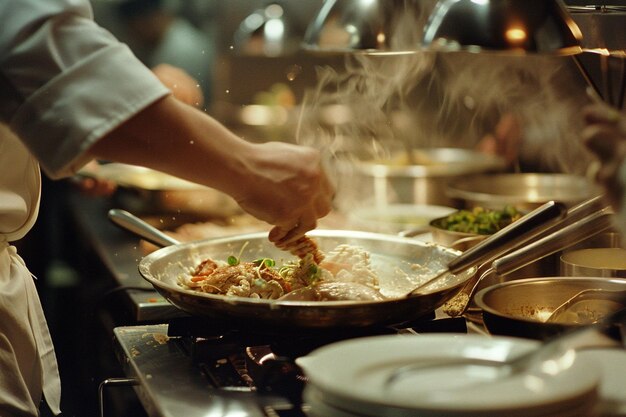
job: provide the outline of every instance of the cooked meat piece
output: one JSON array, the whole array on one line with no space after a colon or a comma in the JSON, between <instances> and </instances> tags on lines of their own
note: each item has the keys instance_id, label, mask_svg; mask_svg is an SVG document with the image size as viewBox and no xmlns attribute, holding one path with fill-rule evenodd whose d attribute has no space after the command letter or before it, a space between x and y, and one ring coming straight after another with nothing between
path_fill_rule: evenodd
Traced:
<instances>
[{"instance_id":1,"label":"cooked meat piece","mask_svg":"<svg viewBox=\"0 0 626 417\"><path fill-rule=\"evenodd\" d=\"M204 261L196 272L200 272L203 274L195 274L191 279L191 287L211 294L234 295L245 297L260 298L268 298L275 299L289 291L289 286L277 272L271 269L248 262L232 265L217 266L214 261ZM215 268L210 264L215 264Z\"/></svg>"}]
</instances>

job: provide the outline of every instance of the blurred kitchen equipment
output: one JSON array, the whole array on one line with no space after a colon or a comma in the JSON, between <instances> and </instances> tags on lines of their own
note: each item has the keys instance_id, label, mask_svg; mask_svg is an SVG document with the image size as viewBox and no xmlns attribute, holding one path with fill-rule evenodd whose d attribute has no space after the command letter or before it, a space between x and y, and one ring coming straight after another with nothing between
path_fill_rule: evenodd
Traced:
<instances>
[{"instance_id":1,"label":"blurred kitchen equipment","mask_svg":"<svg viewBox=\"0 0 626 417\"><path fill-rule=\"evenodd\" d=\"M408 19L408 23L414 23L420 19L420 2L415 0L325 0L318 12L307 28L302 45L305 50L317 52L351 52L382 53L413 52L419 44L419 35L413 30L413 37L405 40L394 36L397 30L401 29L403 19ZM412 35L407 30L406 35Z\"/></svg>"},{"instance_id":2,"label":"blurred kitchen equipment","mask_svg":"<svg viewBox=\"0 0 626 417\"><path fill-rule=\"evenodd\" d=\"M297 51L299 48L300 39L288 17L283 6L280 1L266 1L264 5L249 15L241 22L234 35L234 49L236 53L247 55L255 55L272 57L291 54Z\"/></svg>"},{"instance_id":3,"label":"blurred kitchen equipment","mask_svg":"<svg viewBox=\"0 0 626 417\"><path fill-rule=\"evenodd\" d=\"M619 277L626 278L626 249L620 248L588 248L569 251L561 255L560 260L560 271L562 275L568 276L607 277Z\"/></svg>"},{"instance_id":4,"label":"blurred kitchen equipment","mask_svg":"<svg viewBox=\"0 0 626 417\"><path fill-rule=\"evenodd\" d=\"M316 241L322 251L330 251L340 244L347 244L359 246L370 252L372 267L378 272L380 292L393 298L381 301L288 301L221 296L185 289L178 284L180 276L186 274L207 258L225 259L242 251L240 257L247 259L265 258L282 259L291 256L276 248L267 238L267 233L257 233L210 239L164 247L143 258L139 263L140 273L164 298L177 307L192 315L244 324L269 325L274 329L299 328L335 328L399 323L416 319L434 311L455 294L458 290L476 271L471 267L456 275L450 274L436 285L428 286L418 295L407 297L400 296L416 286L423 276L441 270L447 262L458 257L459 252L441 246L401 237L371 233L340 230L316 230L306 234ZM161 237L149 237L156 230L123 210L111 210L108 215L120 226L158 244L170 244ZM416 264L421 265L419 272L415 268Z\"/></svg>"},{"instance_id":5,"label":"blurred kitchen equipment","mask_svg":"<svg viewBox=\"0 0 626 417\"><path fill-rule=\"evenodd\" d=\"M582 34L561 0L502 0L482 2L467 0L441 0L435 7L424 31L423 44L428 47L452 50L468 50L472 52L500 52L525 54L526 53L542 53L568 55L579 53Z\"/></svg>"},{"instance_id":6,"label":"blurred kitchen equipment","mask_svg":"<svg viewBox=\"0 0 626 417\"><path fill-rule=\"evenodd\" d=\"M512 174L478 175L454 179L447 184L446 195L453 201L453 205L470 208L477 206L497 209L505 205L511 205L521 210L530 209L551 200L559 201L572 206L585 200L602 194L602 189L585 177L567 174L517 173Z\"/></svg>"},{"instance_id":7,"label":"blurred kitchen equipment","mask_svg":"<svg viewBox=\"0 0 626 417\"><path fill-rule=\"evenodd\" d=\"M581 47L583 34L561 0L505 0L481 2L469 0L440 0L434 10L424 31L423 43L425 47L432 50L453 51L461 50L476 53L501 53L517 55L534 54L571 55L581 75L596 96L614 107L622 108L626 86L626 68L623 51L617 52L601 49L601 44L585 50ZM600 69L600 82L595 82L591 74L589 64L582 59L582 53L589 55L598 54ZM614 75L609 68L612 60L616 60L619 67L617 72L619 85L617 89L613 89ZM577 12L585 12L580 7Z\"/></svg>"},{"instance_id":8,"label":"blurred kitchen equipment","mask_svg":"<svg viewBox=\"0 0 626 417\"><path fill-rule=\"evenodd\" d=\"M337 172L337 209L348 212L354 209L356 202L370 206L383 207L393 204L429 204L455 207L452 200L445 193L447 182L461 177L473 174L501 172L505 169L506 163L502 158L467 149L457 148L427 148L414 150L416 163L410 164L402 157L403 153L388 159L372 160L374 159L358 160L340 156L336 162Z\"/></svg>"},{"instance_id":9,"label":"blurred kitchen equipment","mask_svg":"<svg viewBox=\"0 0 626 417\"><path fill-rule=\"evenodd\" d=\"M126 209L137 213L148 214L174 214L182 216L189 215L201 218L214 217L226 217L242 212L235 200L222 192L144 167L119 163L105 163L93 168L86 169L79 171L78 175L112 182L117 185L117 189L112 198L117 204Z\"/></svg>"},{"instance_id":10,"label":"blurred kitchen equipment","mask_svg":"<svg viewBox=\"0 0 626 417\"><path fill-rule=\"evenodd\" d=\"M476 304L482 309L484 325L491 334L530 338L535 339L546 339L582 325L572 322L545 322L556 309L569 299L581 292L588 289L597 289L609 291L626 291L626 279L612 278L570 277L543 277L516 280L494 285L480 290L474 298ZM587 314L594 314L598 317L608 315L616 307L614 302L606 303L596 300L587 307Z\"/></svg>"}]
</instances>

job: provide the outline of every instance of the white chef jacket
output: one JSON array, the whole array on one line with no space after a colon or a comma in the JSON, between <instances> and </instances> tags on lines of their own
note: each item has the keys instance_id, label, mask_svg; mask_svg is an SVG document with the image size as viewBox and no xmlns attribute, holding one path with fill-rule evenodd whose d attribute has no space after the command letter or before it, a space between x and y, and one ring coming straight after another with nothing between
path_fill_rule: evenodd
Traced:
<instances>
[{"instance_id":1,"label":"white chef jacket","mask_svg":"<svg viewBox=\"0 0 626 417\"><path fill-rule=\"evenodd\" d=\"M37 215L40 191L40 176L38 162L51 177L58 178L70 175L88 161L85 152L93 143L142 109L169 93L153 74L134 57L127 47L93 22L91 7L87 0L0 0L0 117L10 128L0 125L0 416L37 416L42 393L55 414L60 413L60 386L54 350L32 278L10 242L22 238L31 227Z\"/></svg>"}]
</instances>

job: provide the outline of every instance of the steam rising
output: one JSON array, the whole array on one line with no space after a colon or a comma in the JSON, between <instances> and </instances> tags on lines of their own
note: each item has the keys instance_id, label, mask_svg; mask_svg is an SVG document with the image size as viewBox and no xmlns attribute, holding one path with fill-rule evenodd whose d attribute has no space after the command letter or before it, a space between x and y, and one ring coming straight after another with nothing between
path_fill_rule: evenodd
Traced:
<instances>
[{"instance_id":1,"label":"steam rising","mask_svg":"<svg viewBox=\"0 0 626 417\"><path fill-rule=\"evenodd\" d=\"M514 114L523 129L523 143L520 150L520 158L535 170L583 173L590 158L577 137L582 125L580 110L585 101L584 84L570 58L539 56L518 57L490 54L415 52L410 54L388 55L347 54L342 68L327 66L318 69L318 86L305 95L298 131L298 142L322 148L333 155L344 153L359 159L383 158L402 150L430 147L451 147L474 148L483 136L490 133L503 115ZM407 13L411 21L399 21L392 45L416 45L423 30L424 17Z\"/></svg>"}]
</instances>

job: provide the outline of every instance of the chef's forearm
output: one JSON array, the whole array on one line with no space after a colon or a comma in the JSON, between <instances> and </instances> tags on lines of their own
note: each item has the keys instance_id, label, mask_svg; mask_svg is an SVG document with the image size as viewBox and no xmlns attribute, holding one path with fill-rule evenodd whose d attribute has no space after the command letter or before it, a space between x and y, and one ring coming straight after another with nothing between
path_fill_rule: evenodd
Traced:
<instances>
[{"instance_id":1,"label":"chef's forearm","mask_svg":"<svg viewBox=\"0 0 626 417\"><path fill-rule=\"evenodd\" d=\"M232 195L237 193L247 169L245 161L252 150L253 145L239 138L212 118L188 105L181 103L169 95L148 107L99 140L90 150L91 155L97 158L144 166L169 173L191 181L219 189Z\"/></svg>"}]
</instances>

